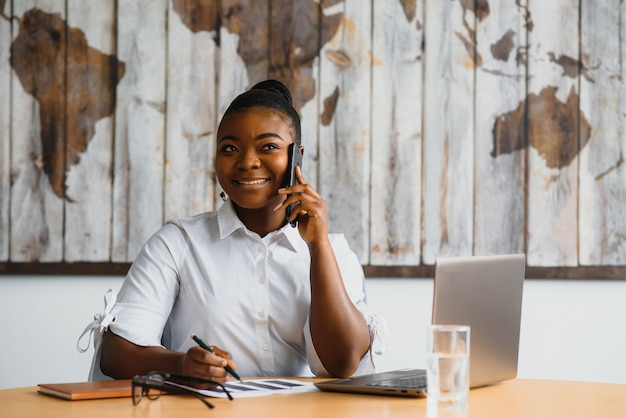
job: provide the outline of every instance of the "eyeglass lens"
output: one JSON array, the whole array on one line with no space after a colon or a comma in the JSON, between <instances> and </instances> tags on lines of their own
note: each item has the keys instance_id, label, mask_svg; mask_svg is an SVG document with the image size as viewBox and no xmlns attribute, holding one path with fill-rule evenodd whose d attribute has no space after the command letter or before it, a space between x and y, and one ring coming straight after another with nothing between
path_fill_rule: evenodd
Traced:
<instances>
[{"instance_id":1,"label":"eyeglass lens","mask_svg":"<svg viewBox=\"0 0 626 418\"><path fill-rule=\"evenodd\" d=\"M187 388L183 385L165 380L166 376L158 372L154 372L144 376L135 376L132 381L132 396L133 404L138 405L144 395L151 400L155 400L159 398L163 391L177 393L184 393L192 395L199 399L208 407L212 409L214 405L204 398L204 396L191 388ZM227 393L229 399L232 400L232 398L225 388L222 389ZM219 385L223 387L220 383Z\"/></svg>"},{"instance_id":2,"label":"eyeglass lens","mask_svg":"<svg viewBox=\"0 0 626 418\"><path fill-rule=\"evenodd\" d=\"M132 382L132 396L133 404L135 405L139 404L144 395L151 400L155 400L159 398L161 394L161 390L151 388L147 385L163 386L164 379L162 375L152 374L153 375L141 376L135 376Z\"/></svg>"}]
</instances>

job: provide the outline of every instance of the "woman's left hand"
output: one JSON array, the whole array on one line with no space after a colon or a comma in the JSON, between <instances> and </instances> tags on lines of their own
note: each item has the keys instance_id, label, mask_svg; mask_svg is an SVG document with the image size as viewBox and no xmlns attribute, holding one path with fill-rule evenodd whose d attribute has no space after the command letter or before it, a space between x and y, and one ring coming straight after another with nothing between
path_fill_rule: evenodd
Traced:
<instances>
[{"instance_id":1,"label":"woman's left hand","mask_svg":"<svg viewBox=\"0 0 626 418\"><path fill-rule=\"evenodd\" d=\"M327 205L324 199L307 183L302 175L299 165L295 172L299 184L292 186L279 189L278 194L287 196L286 200L274 210L284 210L291 204L296 204L292 212L290 220L293 220L297 218L299 231L304 240L309 244L321 239L327 239L328 235L327 222Z\"/></svg>"}]
</instances>

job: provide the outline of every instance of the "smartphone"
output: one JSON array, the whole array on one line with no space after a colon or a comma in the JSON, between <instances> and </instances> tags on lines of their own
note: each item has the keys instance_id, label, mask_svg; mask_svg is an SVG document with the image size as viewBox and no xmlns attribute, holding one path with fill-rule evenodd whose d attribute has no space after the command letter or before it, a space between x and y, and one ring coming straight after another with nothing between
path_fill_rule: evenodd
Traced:
<instances>
[{"instance_id":1,"label":"smartphone","mask_svg":"<svg viewBox=\"0 0 626 418\"><path fill-rule=\"evenodd\" d=\"M289 157L288 164L287 179L285 187L292 186L298 183L296 177L295 168L299 166L302 170L302 164L303 158L298 146L296 143L290 144L288 149ZM289 219L296 204L290 204L286 209L286 220L290 223L292 227L296 227L297 223L297 219L292 221Z\"/></svg>"}]
</instances>

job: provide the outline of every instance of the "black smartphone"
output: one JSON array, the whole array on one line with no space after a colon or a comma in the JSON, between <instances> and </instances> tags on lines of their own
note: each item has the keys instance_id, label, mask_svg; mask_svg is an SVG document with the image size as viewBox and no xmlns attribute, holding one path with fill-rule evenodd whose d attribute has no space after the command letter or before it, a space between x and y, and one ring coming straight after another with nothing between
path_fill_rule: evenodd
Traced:
<instances>
[{"instance_id":1,"label":"black smartphone","mask_svg":"<svg viewBox=\"0 0 626 418\"><path fill-rule=\"evenodd\" d=\"M292 186L298 183L296 178L295 169L298 165L302 170L302 164L303 158L298 146L296 143L290 144L288 149L289 157L288 164L287 179L285 187ZM290 217L294 208L296 204L290 204L286 209L286 218L293 228L297 226L297 220L290 221Z\"/></svg>"}]
</instances>

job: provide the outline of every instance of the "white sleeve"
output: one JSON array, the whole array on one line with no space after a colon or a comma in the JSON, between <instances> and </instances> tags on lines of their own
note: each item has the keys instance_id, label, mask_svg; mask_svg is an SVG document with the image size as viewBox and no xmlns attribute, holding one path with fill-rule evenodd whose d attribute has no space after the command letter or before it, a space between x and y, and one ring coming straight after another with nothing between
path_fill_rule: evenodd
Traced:
<instances>
[{"instance_id":1,"label":"white sleeve","mask_svg":"<svg viewBox=\"0 0 626 418\"><path fill-rule=\"evenodd\" d=\"M373 373L375 369L372 353L381 354L388 349L389 330L386 321L380 316L372 312L366 304L364 275L362 267L355 253L350 248L343 234L330 234L332 244L346 290L351 300L364 317L368 326L370 337L370 348L361 361L354 375ZM331 376L323 366L314 348L310 331L308 316L304 328L305 344L309 365L314 375L321 377Z\"/></svg>"},{"instance_id":2,"label":"white sleeve","mask_svg":"<svg viewBox=\"0 0 626 418\"><path fill-rule=\"evenodd\" d=\"M172 224L166 224L163 228L153 235L146 243L134 261L125 279L117 298L117 302L112 311L115 319L109 326L112 332L137 345L144 346L160 346L163 330L179 290L179 284L174 249L177 245L177 241L183 239L178 227Z\"/></svg>"}]
</instances>

